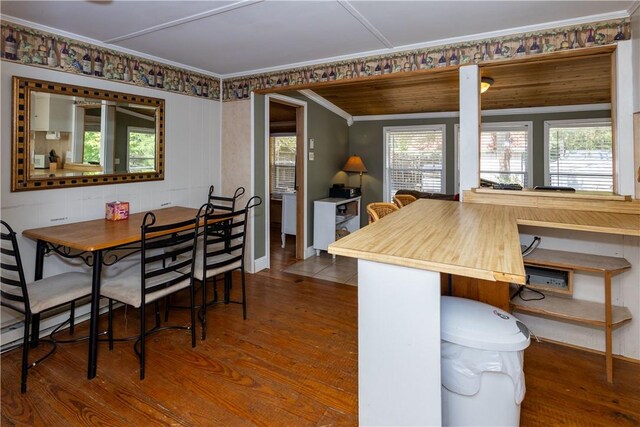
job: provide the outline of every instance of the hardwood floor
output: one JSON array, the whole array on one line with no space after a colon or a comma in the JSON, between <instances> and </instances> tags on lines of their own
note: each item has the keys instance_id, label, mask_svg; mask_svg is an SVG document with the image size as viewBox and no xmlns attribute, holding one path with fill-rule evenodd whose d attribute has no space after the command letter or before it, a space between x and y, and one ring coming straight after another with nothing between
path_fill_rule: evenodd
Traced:
<instances>
[{"instance_id":1,"label":"hardwood floor","mask_svg":"<svg viewBox=\"0 0 640 427\"><path fill-rule=\"evenodd\" d=\"M86 380L86 343L60 346L56 354L29 372L28 393L21 395L19 388L19 348L1 356L2 425L265 425L294 426L357 425L357 288L279 272L284 266L293 263L293 245L287 245L287 251L274 250L271 271L247 276L248 319L243 322L240 305L214 306L208 313L208 338L192 350L189 335L184 331L166 331L152 336L147 342L147 368L145 381L138 380L138 361L132 350L132 343L118 343L112 352L102 343L99 349L98 376L93 380ZM615 385L606 384L602 356L545 343L532 343L525 356L527 391L522 410L522 426L579 425L640 425L640 365L615 360ZM116 313L117 335L133 334L138 327L137 310L121 310ZM188 312L173 310L169 322L188 323ZM76 334L86 333L87 325L82 324Z\"/></svg>"}]
</instances>

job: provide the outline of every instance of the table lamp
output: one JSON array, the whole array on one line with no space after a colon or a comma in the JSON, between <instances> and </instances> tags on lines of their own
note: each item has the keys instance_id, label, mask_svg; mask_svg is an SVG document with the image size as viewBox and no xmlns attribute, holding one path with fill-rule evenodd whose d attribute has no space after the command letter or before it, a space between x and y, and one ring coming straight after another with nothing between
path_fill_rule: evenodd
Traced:
<instances>
[{"instance_id":1,"label":"table lamp","mask_svg":"<svg viewBox=\"0 0 640 427\"><path fill-rule=\"evenodd\" d=\"M362 188L362 177L363 173L367 172L367 169L362 160L360 156L356 155L353 155L349 157L342 170L348 173L359 173L360 181L359 187Z\"/></svg>"}]
</instances>

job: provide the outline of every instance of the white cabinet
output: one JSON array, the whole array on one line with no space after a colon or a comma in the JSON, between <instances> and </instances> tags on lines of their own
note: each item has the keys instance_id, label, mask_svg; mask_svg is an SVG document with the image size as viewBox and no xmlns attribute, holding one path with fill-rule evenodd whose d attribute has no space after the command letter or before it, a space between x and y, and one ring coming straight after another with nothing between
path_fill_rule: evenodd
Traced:
<instances>
[{"instance_id":1,"label":"white cabinet","mask_svg":"<svg viewBox=\"0 0 640 427\"><path fill-rule=\"evenodd\" d=\"M36 93L32 95L32 101L31 120L31 131L57 131L72 132L72 115L73 103L72 99L60 97L47 93Z\"/></svg>"},{"instance_id":2,"label":"white cabinet","mask_svg":"<svg viewBox=\"0 0 640 427\"><path fill-rule=\"evenodd\" d=\"M282 248L285 248L286 234L292 235L296 235L296 215L297 211L296 206L296 202L297 192L287 193L282 194L282 209L281 230Z\"/></svg>"},{"instance_id":3,"label":"white cabinet","mask_svg":"<svg viewBox=\"0 0 640 427\"><path fill-rule=\"evenodd\" d=\"M314 201L314 241L313 246L316 251L316 255L319 255L321 250L327 250L329 245L334 242L337 238L360 229L361 197L351 198L352 199L334 198L327 198Z\"/></svg>"}]
</instances>

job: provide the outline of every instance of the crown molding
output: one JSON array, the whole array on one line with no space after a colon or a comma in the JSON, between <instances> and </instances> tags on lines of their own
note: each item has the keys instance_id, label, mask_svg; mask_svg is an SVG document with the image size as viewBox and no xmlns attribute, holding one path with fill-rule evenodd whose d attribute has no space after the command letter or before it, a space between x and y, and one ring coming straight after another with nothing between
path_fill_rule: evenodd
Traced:
<instances>
[{"instance_id":1,"label":"crown molding","mask_svg":"<svg viewBox=\"0 0 640 427\"><path fill-rule=\"evenodd\" d=\"M630 17L629 11L625 10L618 11L575 18L530 25L457 37L442 39L420 43L404 45L388 49L379 49L332 57L294 63L220 75L224 80L283 71L352 60L375 56L386 55L402 52L452 44L461 43L525 33L535 32L557 28L626 18Z\"/></svg>"},{"instance_id":2,"label":"crown molding","mask_svg":"<svg viewBox=\"0 0 640 427\"><path fill-rule=\"evenodd\" d=\"M481 111L481 116L499 116L529 114L544 114L594 111L611 110L611 103L602 103L600 104L590 104L544 107L537 107L519 108ZM358 116L353 116L353 122L393 120L428 119L447 118L454 118L459 117L459 112L454 111L448 112L419 113L403 114L378 115Z\"/></svg>"},{"instance_id":3,"label":"crown molding","mask_svg":"<svg viewBox=\"0 0 640 427\"><path fill-rule=\"evenodd\" d=\"M327 109L331 111L339 116L343 118L347 121L348 126L351 126L354 122L354 118L348 113L329 101L323 97L317 94L311 90L306 89L304 90L299 90L298 92Z\"/></svg>"},{"instance_id":4,"label":"crown molding","mask_svg":"<svg viewBox=\"0 0 640 427\"><path fill-rule=\"evenodd\" d=\"M222 80L221 75L205 70L172 61L115 45L109 44L90 38L40 24L14 17L0 14L0 20L41 31L68 38L76 40L85 43L94 45L101 48L121 52L121 53L142 58L159 63L201 74L207 76Z\"/></svg>"}]
</instances>

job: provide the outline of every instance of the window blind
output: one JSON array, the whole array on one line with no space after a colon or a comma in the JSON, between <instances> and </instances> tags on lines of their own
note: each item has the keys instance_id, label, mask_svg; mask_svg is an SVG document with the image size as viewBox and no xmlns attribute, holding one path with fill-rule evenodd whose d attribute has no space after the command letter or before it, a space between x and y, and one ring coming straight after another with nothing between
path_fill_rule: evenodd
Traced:
<instances>
[{"instance_id":1,"label":"window blind","mask_svg":"<svg viewBox=\"0 0 640 427\"><path fill-rule=\"evenodd\" d=\"M548 126L548 145L549 185L573 187L578 190L605 191L613 191L613 165L611 124L607 122L594 122L589 124L575 125L568 124L556 126L552 125Z\"/></svg>"},{"instance_id":2,"label":"window blind","mask_svg":"<svg viewBox=\"0 0 640 427\"><path fill-rule=\"evenodd\" d=\"M270 138L270 173L271 177L270 181L271 193L278 193L291 192L295 190L296 154L296 136L280 136Z\"/></svg>"},{"instance_id":3,"label":"window blind","mask_svg":"<svg viewBox=\"0 0 640 427\"><path fill-rule=\"evenodd\" d=\"M443 170L445 129L444 125L404 128L395 128L387 129L385 135L387 176L386 191L390 199L399 189L406 189L427 192L445 192Z\"/></svg>"},{"instance_id":4,"label":"window blind","mask_svg":"<svg viewBox=\"0 0 640 427\"><path fill-rule=\"evenodd\" d=\"M516 124L483 124L480 143L480 178L499 183L510 183L519 184L524 187L529 186L529 162L530 130L528 124L514 125Z\"/></svg>"}]
</instances>

